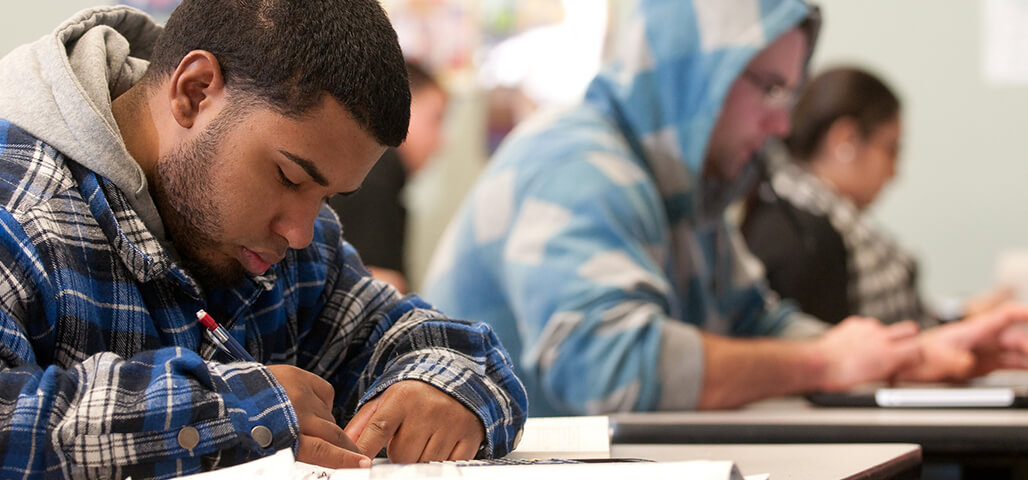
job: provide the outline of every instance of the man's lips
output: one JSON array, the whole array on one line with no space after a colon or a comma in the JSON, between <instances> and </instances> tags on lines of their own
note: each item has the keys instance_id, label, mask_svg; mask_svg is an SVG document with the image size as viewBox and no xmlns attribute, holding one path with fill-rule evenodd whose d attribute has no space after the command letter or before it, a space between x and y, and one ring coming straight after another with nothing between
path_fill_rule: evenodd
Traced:
<instances>
[{"instance_id":1,"label":"man's lips","mask_svg":"<svg viewBox=\"0 0 1028 480\"><path fill-rule=\"evenodd\" d=\"M274 264L279 262L285 257L279 254L259 253L243 246L240 261L244 268L251 273L256 274L263 274Z\"/></svg>"}]
</instances>

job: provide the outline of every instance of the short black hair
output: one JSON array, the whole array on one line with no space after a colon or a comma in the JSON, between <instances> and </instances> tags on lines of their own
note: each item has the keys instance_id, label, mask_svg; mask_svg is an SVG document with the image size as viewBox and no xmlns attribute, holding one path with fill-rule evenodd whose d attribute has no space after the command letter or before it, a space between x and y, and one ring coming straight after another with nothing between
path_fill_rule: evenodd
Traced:
<instances>
[{"instance_id":1,"label":"short black hair","mask_svg":"<svg viewBox=\"0 0 1028 480\"><path fill-rule=\"evenodd\" d=\"M335 98L353 117L356 122L382 145L395 147L405 140L409 124L411 96L403 56L394 31L378 0L185 0L171 15L154 48L147 77L151 81L164 78L176 68L186 54L193 50L208 50L218 59L227 88L252 97L288 116L299 117L318 104L325 93Z\"/></svg>"}]
</instances>

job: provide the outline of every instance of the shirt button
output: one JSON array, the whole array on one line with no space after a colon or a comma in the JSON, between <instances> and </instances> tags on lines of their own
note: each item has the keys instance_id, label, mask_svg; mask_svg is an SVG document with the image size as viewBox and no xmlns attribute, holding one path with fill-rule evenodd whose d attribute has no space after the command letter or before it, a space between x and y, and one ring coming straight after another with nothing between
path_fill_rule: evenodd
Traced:
<instances>
[{"instance_id":1,"label":"shirt button","mask_svg":"<svg viewBox=\"0 0 1028 480\"><path fill-rule=\"evenodd\" d=\"M197 446L199 442L199 434L196 428L189 426L184 426L179 432L177 438L178 444L183 448L187 450L191 450Z\"/></svg>"},{"instance_id":2,"label":"shirt button","mask_svg":"<svg viewBox=\"0 0 1028 480\"><path fill-rule=\"evenodd\" d=\"M267 448L273 443L273 435L269 428L261 425L253 428L250 433L255 442L262 448Z\"/></svg>"}]
</instances>

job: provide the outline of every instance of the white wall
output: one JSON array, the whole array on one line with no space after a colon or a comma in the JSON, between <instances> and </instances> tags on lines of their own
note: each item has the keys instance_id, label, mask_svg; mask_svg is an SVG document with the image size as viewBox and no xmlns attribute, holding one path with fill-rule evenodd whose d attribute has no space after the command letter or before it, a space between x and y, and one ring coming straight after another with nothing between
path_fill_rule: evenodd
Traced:
<instances>
[{"instance_id":1,"label":"white wall","mask_svg":"<svg viewBox=\"0 0 1028 480\"><path fill-rule=\"evenodd\" d=\"M902 97L904 133L899 175L875 208L874 216L921 259L922 291L931 298L970 294L987 288L992 282L995 258L1003 249L1028 246L1028 163L1025 159L1028 134L1028 86L989 87L983 74L983 1L961 0L820 0L825 20L820 42L815 53L814 68L850 61L872 68L889 81Z\"/></svg>"},{"instance_id":2,"label":"white wall","mask_svg":"<svg viewBox=\"0 0 1028 480\"><path fill-rule=\"evenodd\" d=\"M4 55L20 44L31 42L52 31L64 21L80 10L94 6L111 3L100 0L65 0L55 1L47 0L43 2L25 1L8 1L0 4L0 55Z\"/></svg>"}]
</instances>

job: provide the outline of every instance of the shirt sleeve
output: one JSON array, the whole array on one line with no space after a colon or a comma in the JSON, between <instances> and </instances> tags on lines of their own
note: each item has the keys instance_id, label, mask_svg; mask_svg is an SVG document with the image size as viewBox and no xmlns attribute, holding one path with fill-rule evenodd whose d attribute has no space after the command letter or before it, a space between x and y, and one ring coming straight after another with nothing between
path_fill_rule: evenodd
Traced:
<instances>
[{"instance_id":1,"label":"shirt sleeve","mask_svg":"<svg viewBox=\"0 0 1028 480\"><path fill-rule=\"evenodd\" d=\"M619 411L642 411L660 408L690 409L696 406L703 376L703 346L700 328L671 315L677 300L672 280L664 273L669 232L658 197L651 184L640 182L627 185L611 182L602 171L586 161L570 161L536 176L520 180L517 208L494 266L503 297L515 317L522 347L520 354L522 373L536 385L552 407L570 414L595 414ZM626 178L645 178L643 173L631 164L619 163L618 168L627 169ZM575 178L574 188L568 188L568 178Z\"/></svg>"},{"instance_id":2,"label":"shirt sleeve","mask_svg":"<svg viewBox=\"0 0 1028 480\"><path fill-rule=\"evenodd\" d=\"M781 335L795 319L794 309L769 297L760 277L759 263L751 258L736 231L723 222L709 232L678 231L668 224L667 207L646 173L626 161L592 158L581 161L567 161L534 177L519 178L518 206L496 267L505 302L512 308L522 346L521 370L556 409L573 414L594 414L621 411L695 409L702 388L705 356L702 334L706 331L731 336ZM607 172L615 168L626 171L617 178L636 181L614 181Z\"/></svg>"},{"instance_id":3,"label":"shirt sleeve","mask_svg":"<svg viewBox=\"0 0 1028 480\"><path fill-rule=\"evenodd\" d=\"M329 272L324 304L300 356L301 366L329 380L336 388L337 417L343 425L365 403L398 381L413 380L425 382L450 395L478 416L485 430L485 443L480 451L481 456L500 457L513 450L527 413L527 398L523 386L514 373L511 360L489 325L448 318L415 295L403 296L387 283L373 279L363 266L356 252L349 244L339 240L338 258L328 263L340 267Z\"/></svg>"},{"instance_id":4,"label":"shirt sleeve","mask_svg":"<svg viewBox=\"0 0 1028 480\"><path fill-rule=\"evenodd\" d=\"M168 478L254 459L293 445L298 433L297 419L283 390L267 369L257 363L221 364L205 362L191 351L174 348L146 351L127 360L109 352L96 354L65 368L54 366L42 368L24 359L9 346L27 344L16 330L17 322L5 313L0 316L4 331L0 355L0 423L4 426L0 435L0 477L37 477L57 475L79 478L123 477Z\"/></svg>"},{"instance_id":5,"label":"shirt sleeve","mask_svg":"<svg viewBox=\"0 0 1028 480\"><path fill-rule=\"evenodd\" d=\"M58 302L42 293L47 277L23 229L7 215L0 214L8 234L0 240L0 450L0 477L135 478L169 478L254 459L294 445L298 434L297 419L286 395L265 367L253 363L223 364L207 362L190 350L174 347L142 352L127 359L110 352L91 354L69 350L60 339L63 335L95 334L100 332L75 332L59 326ZM57 359L40 364L40 358Z\"/></svg>"}]
</instances>

